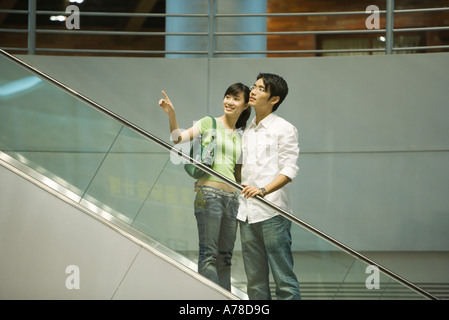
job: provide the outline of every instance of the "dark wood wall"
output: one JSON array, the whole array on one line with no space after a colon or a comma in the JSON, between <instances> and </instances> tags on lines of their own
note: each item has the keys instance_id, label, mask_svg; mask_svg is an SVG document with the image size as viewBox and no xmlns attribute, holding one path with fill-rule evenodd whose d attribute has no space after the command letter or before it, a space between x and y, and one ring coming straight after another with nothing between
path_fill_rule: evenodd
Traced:
<instances>
[{"instance_id":1,"label":"dark wood wall","mask_svg":"<svg viewBox=\"0 0 449 320\"><path fill-rule=\"evenodd\" d=\"M165 40L163 36L134 36L66 34L48 34L38 33L36 38L37 48L96 49L121 50L164 50ZM330 30L355 30L366 29L365 22L369 14L354 15L291 17L269 17L267 21L267 31L307 31ZM386 10L386 0L267 0L267 13L358 11L364 12L369 5L377 5L380 10ZM267 39L267 50L311 50L322 49L323 42L327 39L344 39L362 37L376 37L380 35L336 35L270 35ZM444 12L395 14L394 19L394 28L402 28L438 26L449 26L449 11ZM164 31L163 23L154 24L141 21L136 25L130 18L128 22L121 20L111 20L102 25L93 27L84 25L83 30L89 29L100 30L119 30L155 32ZM395 0L395 9L412 9L428 7L449 7L449 0ZM420 45L449 45L449 31L427 31L418 33L420 40ZM0 47L18 47L27 48L27 35L23 33L8 33L0 32ZM0 28L17 28L26 29L26 20L15 20L5 14L0 14ZM0 5L1 9L9 9L14 8L22 1L12 0L4 0ZM38 25L38 28L48 29L53 28L65 30L63 21L59 26ZM315 53L297 55L273 54L269 56L314 56ZM381 13L380 28L385 28L385 15ZM136 12L146 12L139 10L142 2L136 1ZM83 55L98 55L94 53L83 53ZM408 37L412 33L401 33ZM14 53L25 53L25 51L19 52L10 51ZM36 52L40 54L49 54L44 52ZM65 54L52 52L50 54ZM152 8L157 2L153 1ZM148 7L142 10L151 10Z\"/></svg>"}]
</instances>

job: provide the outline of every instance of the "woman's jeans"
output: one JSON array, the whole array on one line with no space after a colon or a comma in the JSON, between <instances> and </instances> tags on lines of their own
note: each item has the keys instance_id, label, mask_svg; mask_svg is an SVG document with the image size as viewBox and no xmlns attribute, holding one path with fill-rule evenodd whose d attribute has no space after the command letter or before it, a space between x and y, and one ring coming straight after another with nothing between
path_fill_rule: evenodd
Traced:
<instances>
[{"instance_id":1,"label":"woman's jeans","mask_svg":"<svg viewBox=\"0 0 449 320\"><path fill-rule=\"evenodd\" d=\"M239 192L230 192L207 186L199 186L195 200L195 214L198 228L199 242L198 272L226 289L231 291L231 262L236 238L237 226L236 216L238 211L239 202L238 198Z\"/></svg>"},{"instance_id":2,"label":"woman's jeans","mask_svg":"<svg viewBox=\"0 0 449 320\"><path fill-rule=\"evenodd\" d=\"M240 221L240 227L242 246L242 251L245 270L248 281L248 297L252 300L270 300L271 296L269 284L269 270L270 266L276 286L276 295L278 300L285 299L292 299L297 300L301 299L299 286L297 278L293 270L293 259L291 249L291 221L278 214L277 216L261 222L250 224L247 222Z\"/></svg>"}]
</instances>

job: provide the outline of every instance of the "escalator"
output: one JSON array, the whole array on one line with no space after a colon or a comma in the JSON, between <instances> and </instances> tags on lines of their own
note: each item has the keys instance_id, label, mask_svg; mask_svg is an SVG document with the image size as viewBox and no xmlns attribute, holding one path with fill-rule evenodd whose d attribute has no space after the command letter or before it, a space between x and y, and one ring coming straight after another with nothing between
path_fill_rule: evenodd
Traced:
<instances>
[{"instance_id":1,"label":"escalator","mask_svg":"<svg viewBox=\"0 0 449 320\"><path fill-rule=\"evenodd\" d=\"M76 287L80 278L80 288L87 283L87 298L185 298L246 299L246 280L239 242L237 238L232 269L232 294L195 273L198 253L196 222L193 213L193 180L185 174L181 162L189 157L184 153L172 150L172 146L5 52L0 51L0 156L2 184L1 228L2 234L0 274L0 298L7 299L19 297L40 298L55 298L49 292L63 292L59 298L78 298L83 290ZM292 221L293 252L295 261L295 271L299 279L303 299L438 299L433 295L261 198L258 199ZM60 259L61 252L73 252L81 263ZM208 168L200 167L235 187L241 188ZM14 260L4 253L12 253L11 247L23 249L23 255L14 250ZM78 222L82 229L76 227L80 216L89 216L89 222ZM33 270L37 272L27 280L21 280ZM44 235L55 235L53 241L49 243ZM117 243L117 248L107 241L111 236ZM16 241L12 244L7 235L12 235ZM37 197L41 192L34 188L46 191L42 197ZM107 230L112 230L120 239L113 236ZM95 292L105 289L104 295ZM56 246L57 250L44 250Z\"/></svg>"}]
</instances>

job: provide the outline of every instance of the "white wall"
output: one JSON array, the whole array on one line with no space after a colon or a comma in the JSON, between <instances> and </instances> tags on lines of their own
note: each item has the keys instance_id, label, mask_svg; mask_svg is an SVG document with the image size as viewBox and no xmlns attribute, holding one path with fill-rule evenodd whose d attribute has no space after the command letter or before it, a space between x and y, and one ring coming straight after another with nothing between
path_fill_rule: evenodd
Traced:
<instances>
[{"instance_id":1,"label":"white wall","mask_svg":"<svg viewBox=\"0 0 449 320\"><path fill-rule=\"evenodd\" d=\"M0 164L0 299L12 300L21 299L43 300L76 299L115 299L196 300L230 299L230 295L224 294L213 286L209 286L193 277L194 272L179 268L174 264L162 259L156 254L81 211L75 206L65 202L4 167ZM77 270L68 268L75 265ZM78 283L80 287L73 287Z\"/></svg>"},{"instance_id":2,"label":"white wall","mask_svg":"<svg viewBox=\"0 0 449 320\"><path fill-rule=\"evenodd\" d=\"M156 106L162 89L168 93L178 111L178 118L182 127L189 127L193 121L206 114L220 115L222 95L227 85L238 81L251 85L259 72L271 72L281 74L289 83L290 93L278 112L299 128L301 149L300 172L294 184L294 213L303 220L357 250L449 251L449 236L447 231L449 224L449 171L447 165L449 158L449 104L449 53L438 54L312 58L200 59L118 58L25 56L21 58L83 94L154 134L169 141L166 115ZM297 238L294 245L301 248L301 239Z\"/></svg>"}]
</instances>

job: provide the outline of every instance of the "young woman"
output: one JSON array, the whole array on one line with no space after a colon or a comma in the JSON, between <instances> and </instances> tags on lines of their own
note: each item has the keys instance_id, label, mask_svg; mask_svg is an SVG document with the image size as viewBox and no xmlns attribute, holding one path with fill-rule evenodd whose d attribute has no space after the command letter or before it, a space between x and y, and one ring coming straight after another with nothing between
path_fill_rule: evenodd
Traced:
<instances>
[{"instance_id":1,"label":"young woman","mask_svg":"<svg viewBox=\"0 0 449 320\"><path fill-rule=\"evenodd\" d=\"M194 204L195 215L197 222L199 242L198 272L226 289L231 291L231 262L236 237L237 225L236 217L239 204L239 193L235 189L214 176L207 174L197 181L196 196ZM241 154L241 136L240 131L244 129L251 112L248 106L250 89L241 83L235 83L228 87L223 97L223 115L216 118L216 136L217 146L215 152L215 159L212 169L220 173L231 180L236 181L235 175L237 162ZM178 125L174 107L166 93L162 91L164 98L159 100L159 106L168 114L171 138L175 144L188 142L204 134L210 134L212 127L212 119L208 116L204 117L196 122L191 128L181 131Z\"/></svg>"}]
</instances>

